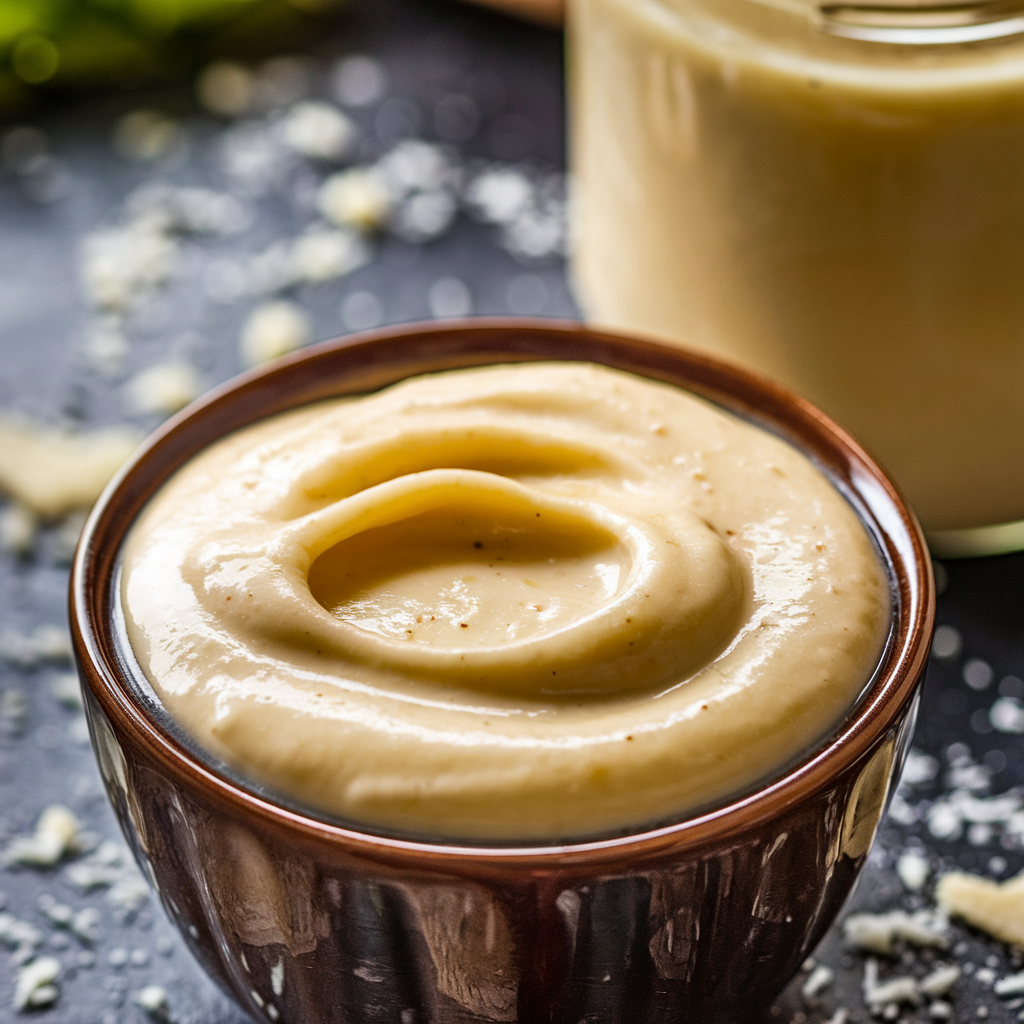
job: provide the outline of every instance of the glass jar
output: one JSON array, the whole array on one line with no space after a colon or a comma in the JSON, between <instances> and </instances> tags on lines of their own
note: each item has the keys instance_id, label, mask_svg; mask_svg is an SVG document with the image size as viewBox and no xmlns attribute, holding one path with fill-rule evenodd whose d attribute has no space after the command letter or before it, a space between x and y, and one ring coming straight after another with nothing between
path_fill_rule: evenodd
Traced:
<instances>
[{"instance_id":1,"label":"glass jar","mask_svg":"<svg viewBox=\"0 0 1024 1024\"><path fill-rule=\"evenodd\" d=\"M1024 3L814 3L809 0L572 0L570 46L574 204L573 272L580 304L592 322L657 335L737 359L785 382L833 415L879 457L902 486L941 554L967 554L1022 545L1024 538L1024 379Z\"/></svg>"}]
</instances>

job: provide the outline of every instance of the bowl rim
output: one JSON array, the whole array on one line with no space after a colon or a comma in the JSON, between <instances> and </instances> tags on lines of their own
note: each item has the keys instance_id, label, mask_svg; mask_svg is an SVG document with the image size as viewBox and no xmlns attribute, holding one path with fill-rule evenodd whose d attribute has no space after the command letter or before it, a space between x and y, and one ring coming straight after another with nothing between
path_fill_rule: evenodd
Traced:
<instances>
[{"instance_id":1,"label":"bowl rim","mask_svg":"<svg viewBox=\"0 0 1024 1024\"><path fill-rule=\"evenodd\" d=\"M303 843L331 844L339 853L409 867L436 868L439 855L467 870L485 872L517 865L519 870L598 869L628 859L634 862L701 847L747 831L827 787L838 776L870 754L910 704L926 664L934 621L934 585L931 562L919 523L883 470L850 435L814 406L771 379L724 360L689 349L590 328L576 322L514 318L481 318L379 329L320 343L239 375L218 386L158 427L111 480L89 514L76 551L69 586L69 617L73 646L81 677L103 714L181 785L204 790L204 796L233 817L284 832ZM548 845L509 846L396 838L327 822L276 803L217 773L198 759L148 715L132 695L119 664L110 607L117 559L126 533L143 505L169 476L193 454L226 433L283 410L341 394L365 393L415 374L469 366L528 361L591 361L683 387L760 425L793 444L823 468L856 509L881 549L896 587L893 628L879 668L853 711L822 744L761 788L682 821L619 836Z\"/></svg>"}]
</instances>

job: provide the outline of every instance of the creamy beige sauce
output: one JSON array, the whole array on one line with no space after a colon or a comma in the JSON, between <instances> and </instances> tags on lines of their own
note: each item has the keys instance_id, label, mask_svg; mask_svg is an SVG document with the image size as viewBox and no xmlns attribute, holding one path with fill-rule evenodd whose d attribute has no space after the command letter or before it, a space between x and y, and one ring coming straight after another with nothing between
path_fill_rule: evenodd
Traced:
<instances>
[{"instance_id":1,"label":"creamy beige sauce","mask_svg":"<svg viewBox=\"0 0 1024 1024\"><path fill-rule=\"evenodd\" d=\"M1024 41L1021 36L972 45L896 45L839 38L823 30L823 9L844 7L798 0L576 0L570 5L574 218L573 270L581 303L591 321L696 345L744 362L789 384L847 427L883 461L931 531L977 527L1024 518L1024 475L1010 469L1024 463ZM909 24L938 8L894 2L889 12L898 23L901 7ZM850 4L866 17L886 4Z\"/></svg>"},{"instance_id":2,"label":"creamy beige sauce","mask_svg":"<svg viewBox=\"0 0 1024 1024\"><path fill-rule=\"evenodd\" d=\"M122 601L132 649L166 707L203 747L257 782L304 804L368 826L453 839L541 840L598 833L680 816L753 786L820 741L848 710L877 664L889 621L888 579L859 517L820 472L789 445L681 390L591 365L530 364L461 371L415 379L368 397L307 406L234 433L193 458L155 496L131 531L124 556Z\"/></svg>"}]
</instances>

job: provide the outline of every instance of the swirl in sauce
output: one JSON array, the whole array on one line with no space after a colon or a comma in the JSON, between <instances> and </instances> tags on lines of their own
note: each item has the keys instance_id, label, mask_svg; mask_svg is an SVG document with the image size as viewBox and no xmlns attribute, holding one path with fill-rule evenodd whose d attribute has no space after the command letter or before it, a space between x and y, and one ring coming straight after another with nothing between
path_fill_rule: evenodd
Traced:
<instances>
[{"instance_id":1,"label":"swirl in sauce","mask_svg":"<svg viewBox=\"0 0 1024 1024\"><path fill-rule=\"evenodd\" d=\"M590 835L678 817L756 785L821 740L849 708L872 674L884 642L891 608L886 574L859 517L817 468L785 442L676 388L595 366L545 363L458 371L410 380L373 396L326 402L274 417L226 437L191 460L158 492L131 531L125 551L122 602L133 651L166 707L203 747L258 783L305 805L374 828L452 839L532 841Z\"/></svg>"}]
</instances>

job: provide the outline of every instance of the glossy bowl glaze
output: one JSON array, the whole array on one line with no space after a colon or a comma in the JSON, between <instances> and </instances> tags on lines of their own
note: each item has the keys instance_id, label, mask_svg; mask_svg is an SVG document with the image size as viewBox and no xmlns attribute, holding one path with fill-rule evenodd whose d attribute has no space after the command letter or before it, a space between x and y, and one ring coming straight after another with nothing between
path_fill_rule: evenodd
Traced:
<instances>
[{"instance_id":1,"label":"glossy bowl glaze","mask_svg":"<svg viewBox=\"0 0 1024 1024\"><path fill-rule=\"evenodd\" d=\"M877 465L842 431L810 405L765 379L705 356L571 325L507 320L405 327L320 345L237 379L207 396L155 432L99 500L83 533L71 578L71 624L94 745L110 798L134 852L193 952L211 975L258 1020L299 1024L470 1022L733 1022L752 1017L771 1002L835 918L862 866L910 738L933 625L934 601L929 558L917 523ZM807 757L755 791L689 820L632 835L563 846L493 847L416 842L343 828L278 804L201 757L140 700L130 678L130 657L116 623L118 558L123 539L142 506L184 461L217 438L267 415L327 397L372 391L414 374L475 365L549 359L592 361L682 386L786 438L817 462L858 509L887 565L893 587L893 628L880 667L850 716Z\"/></svg>"}]
</instances>

